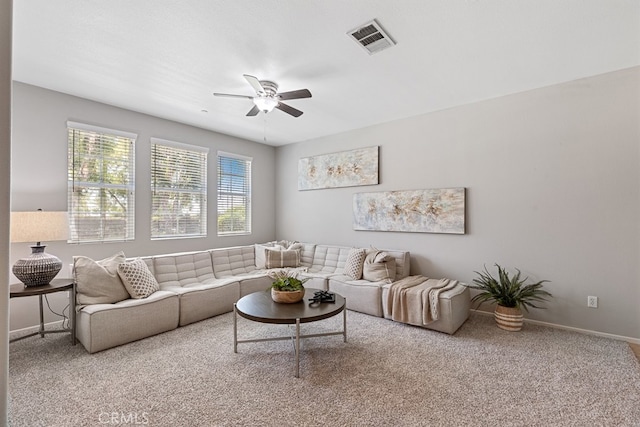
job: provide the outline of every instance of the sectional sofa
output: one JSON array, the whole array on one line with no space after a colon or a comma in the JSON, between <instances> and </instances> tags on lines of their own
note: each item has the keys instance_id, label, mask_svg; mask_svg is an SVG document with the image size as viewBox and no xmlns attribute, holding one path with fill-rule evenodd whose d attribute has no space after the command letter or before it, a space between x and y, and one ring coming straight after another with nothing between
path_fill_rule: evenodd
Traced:
<instances>
[{"instance_id":1,"label":"sectional sofa","mask_svg":"<svg viewBox=\"0 0 640 427\"><path fill-rule=\"evenodd\" d=\"M111 303L86 303L89 299L81 300L81 291L92 283L78 283L78 304L76 310L76 336L89 353L93 353L167 331L218 315L232 311L234 303L243 296L253 292L267 290L273 280L267 275L274 264L264 264L264 253L272 254L279 242L271 242L259 245L249 245L192 252L140 257L157 282L159 289L144 298L129 298ZM334 291L346 298L348 309L380 317L388 317L383 295L387 294L390 280L371 281L362 278L355 280L346 273L352 248L308 243L295 243L296 260L287 266L308 280L306 287ZM423 327L452 334L468 319L470 303L469 292L466 286L459 285L439 295L440 319ZM397 281L410 276L410 253L405 251L387 250L385 254ZM80 278L74 269L74 277Z\"/></svg>"}]
</instances>

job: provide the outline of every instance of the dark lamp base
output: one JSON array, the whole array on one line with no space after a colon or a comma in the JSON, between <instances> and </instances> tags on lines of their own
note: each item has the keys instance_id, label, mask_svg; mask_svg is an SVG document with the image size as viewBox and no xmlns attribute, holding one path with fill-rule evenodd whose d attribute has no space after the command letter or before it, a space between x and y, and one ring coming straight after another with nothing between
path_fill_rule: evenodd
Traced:
<instances>
[{"instance_id":1,"label":"dark lamp base","mask_svg":"<svg viewBox=\"0 0 640 427\"><path fill-rule=\"evenodd\" d=\"M62 268L62 263L60 259L53 255L48 254L44 252L45 246L36 245L32 247L32 254L28 257L18 260L13 266L12 271L15 276L28 287L42 286L49 284Z\"/></svg>"}]
</instances>

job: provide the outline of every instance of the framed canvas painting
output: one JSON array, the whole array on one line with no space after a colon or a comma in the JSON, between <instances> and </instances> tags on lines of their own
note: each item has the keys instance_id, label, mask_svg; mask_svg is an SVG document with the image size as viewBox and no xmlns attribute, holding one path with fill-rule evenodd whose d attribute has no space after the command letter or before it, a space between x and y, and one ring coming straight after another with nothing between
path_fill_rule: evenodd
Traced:
<instances>
[{"instance_id":1,"label":"framed canvas painting","mask_svg":"<svg viewBox=\"0 0 640 427\"><path fill-rule=\"evenodd\" d=\"M298 165L298 190L307 190L370 185L378 185L378 146L366 148L301 158Z\"/></svg>"},{"instance_id":2,"label":"framed canvas painting","mask_svg":"<svg viewBox=\"0 0 640 427\"><path fill-rule=\"evenodd\" d=\"M445 189L434 189L382 192L358 193L354 194L353 203L353 222L354 230L375 231L386 231L465 234L465 188L447 188Z\"/></svg>"}]
</instances>

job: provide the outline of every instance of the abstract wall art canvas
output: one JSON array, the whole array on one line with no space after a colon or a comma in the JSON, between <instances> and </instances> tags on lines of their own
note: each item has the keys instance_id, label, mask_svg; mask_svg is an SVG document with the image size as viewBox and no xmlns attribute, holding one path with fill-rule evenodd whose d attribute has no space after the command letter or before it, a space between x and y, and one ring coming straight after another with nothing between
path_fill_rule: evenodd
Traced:
<instances>
[{"instance_id":1,"label":"abstract wall art canvas","mask_svg":"<svg viewBox=\"0 0 640 427\"><path fill-rule=\"evenodd\" d=\"M353 220L354 230L442 233L465 234L465 188L447 188L445 189L435 189L400 191L361 193L354 194L353 203Z\"/></svg>"},{"instance_id":2,"label":"abstract wall art canvas","mask_svg":"<svg viewBox=\"0 0 640 427\"><path fill-rule=\"evenodd\" d=\"M378 146L303 158L298 161L298 190L307 190L367 185L378 185Z\"/></svg>"}]
</instances>

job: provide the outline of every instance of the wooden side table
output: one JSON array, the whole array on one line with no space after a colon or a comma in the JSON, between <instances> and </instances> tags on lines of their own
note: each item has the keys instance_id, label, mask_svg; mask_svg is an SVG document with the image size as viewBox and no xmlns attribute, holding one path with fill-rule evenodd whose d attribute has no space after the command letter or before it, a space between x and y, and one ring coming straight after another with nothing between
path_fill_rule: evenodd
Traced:
<instances>
[{"instance_id":1,"label":"wooden side table","mask_svg":"<svg viewBox=\"0 0 640 427\"><path fill-rule=\"evenodd\" d=\"M31 296L38 296L39 300L39 308L40 322L39 331L17 338L10 340L12 342L38 335L42 337L49 333L57 333L70 332L72 336L72 344L76 345L76 330L75 311L76 291L73 279L54 279L47 285L27 287L22 283L10 284L10 298L26 297ZM70 327L59 330L45 330L44 326L43 295L64 291L69 291L69 311Z\"/></svg>"}]
</instances>

